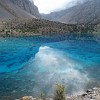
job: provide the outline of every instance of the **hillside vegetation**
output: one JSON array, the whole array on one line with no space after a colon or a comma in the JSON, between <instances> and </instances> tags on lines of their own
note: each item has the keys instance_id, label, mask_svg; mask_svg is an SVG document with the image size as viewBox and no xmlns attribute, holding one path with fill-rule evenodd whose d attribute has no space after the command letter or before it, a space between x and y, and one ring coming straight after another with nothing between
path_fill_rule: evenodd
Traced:
<instances>
[{"instance_id":1,"label":"hillside vegetation","mask_svg":"<svg viewBox=\"0 0 100 100\"><path fill-rule=\"evenodd\" d=\"M41 35L53 35L69 33L87 33L91 34L95 32L96 34L99 28L100 30L100 25L90 24L76 24L78 25L72 24L66 24L58 22L50 21L46 20L36 19L32 18L34 19L20 20L22 19L16 19L6 22L2 22L3 24L3 26L0 32L2 34L0 35L15 36L26 36Z\"/></svg>"}]
</instances>

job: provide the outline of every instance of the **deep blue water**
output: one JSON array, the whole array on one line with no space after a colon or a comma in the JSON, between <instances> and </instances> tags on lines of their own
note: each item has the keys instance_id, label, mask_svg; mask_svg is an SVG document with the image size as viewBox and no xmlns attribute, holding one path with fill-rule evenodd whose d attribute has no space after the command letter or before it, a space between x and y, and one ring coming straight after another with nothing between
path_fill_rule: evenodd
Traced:
<instances>
[{"instance_id":1,"label":"deep blue water","mask_svg":"<svg viewBox=\"0 0 100 100\"><path fill-rule=\"evenodd\" d=\"M56 37L52 38L48 37L42 37L37 36L33 37L15 38L0 38L0 96L3 95L7 96L12 95L16 96L31 95L35 96L41 94L39 93L43 92L47 95L52 95L53 91L52 93L54 87L56 83L61 83L67 86L66 92L70 94L83 91L88 86L93 86L98 84L100 80L100 41L84 40L68 40L65 38Z\"/></svg>"}]
</instances>

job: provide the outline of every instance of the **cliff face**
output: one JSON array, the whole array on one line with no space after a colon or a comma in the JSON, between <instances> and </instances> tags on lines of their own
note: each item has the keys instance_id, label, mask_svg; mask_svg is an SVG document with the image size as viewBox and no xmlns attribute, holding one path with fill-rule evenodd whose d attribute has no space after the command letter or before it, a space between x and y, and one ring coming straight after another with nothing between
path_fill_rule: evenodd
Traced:
<instances>
[{"instance_id":1,"label":"cliff face","mask_svg":"<svg viewBox=\"0 0 100 100\"><path fill-rule=\"evenodd\" d=\"M0 0L0 20L7 20L16 18L25 19L26 18L27 19L36 18L40 18L40 17L37 7L33 4L35 3L32 3L28 0Z\"/></svg>"},{"instance_id":2,"label":"cliff face","mask_svg":"<svg viewBox=\"0 0 100 100\"><path fill-rule=\"evenodd\" d=\"M10 1L14 4L21 8L22 9L26 11L34 16L38 18L40 18L40 15L37 7L35 6L33 1L25 0L8 0Z\"/></svg>"},{"instance_id":3,"label":"cliff face","mask_svg":"<svg viewBox=\"0 0 100 100\"><path fill-rule=\"evenodd\" d=\"M74 24L89 23L96 23L100 22L100 0L87 0L85 3L77 5L68 9L61 11L52 13L47 15L43 15L43 18L46 19L53 20L69 24Z\"/></svg>"}]
</instances>

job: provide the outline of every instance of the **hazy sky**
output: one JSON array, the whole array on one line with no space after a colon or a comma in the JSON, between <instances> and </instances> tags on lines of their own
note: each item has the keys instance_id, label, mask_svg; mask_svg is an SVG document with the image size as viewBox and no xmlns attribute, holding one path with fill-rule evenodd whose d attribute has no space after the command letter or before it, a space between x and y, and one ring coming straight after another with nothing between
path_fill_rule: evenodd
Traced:
<instances>
[{"instance_id":1,"label":"hazy sky","mask_svg":"<svg viewBox=\"0 0 100 100\"><path fill-rule=\"evenodd\" d=\"M35 4L38 8L40 13L49 13L54 11L58 11L62 9L66 9L65 8L70 6L74 4L76 3L74 2L80 1L84 1L82 0L33 0Z\"/></svg>"}]
</instances>

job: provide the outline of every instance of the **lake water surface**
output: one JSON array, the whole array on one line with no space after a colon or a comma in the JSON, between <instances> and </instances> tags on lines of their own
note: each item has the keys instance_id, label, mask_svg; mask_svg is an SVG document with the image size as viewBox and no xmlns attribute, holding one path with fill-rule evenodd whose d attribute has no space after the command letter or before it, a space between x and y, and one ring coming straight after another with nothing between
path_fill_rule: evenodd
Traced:
<instances>
[{"instance_id":1,"label":"lake water surface","mask_svg":"<svg viewBox=\"0 0 100 100\"><path fill-rule=\"evenodd\" d=\"M0 38L0 96L18 96L20 97L24 95L31 95L36 96L40 94L40 93L44 93L47 95L52 95L55 84L60 83L64 84L66 88L65 92L69 94L76 94L76 93L84 91L85 88L86 90L86 87L91 86L98 85L100 81L100 41L84 40L67 40L66 38L54 37L53 38L49 37L36 36L34 37L14 38Z\"/></svg>"}]
</instances>

